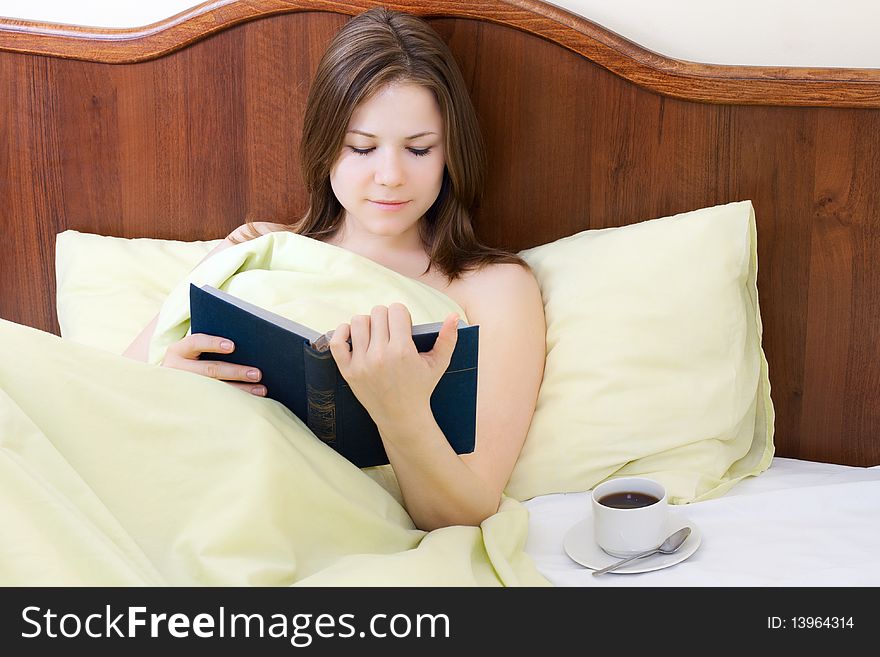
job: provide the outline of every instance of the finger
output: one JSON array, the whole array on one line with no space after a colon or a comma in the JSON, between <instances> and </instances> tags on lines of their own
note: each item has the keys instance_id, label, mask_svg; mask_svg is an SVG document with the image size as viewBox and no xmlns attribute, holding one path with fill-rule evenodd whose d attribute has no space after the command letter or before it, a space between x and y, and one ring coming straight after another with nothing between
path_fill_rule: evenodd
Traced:
<instances>
[{"instance_id":1,"label":"finger","mask_svg":"<svg viewBox=\"0 0 880 657\"><path fill-rule=\"evenodd\" d=\"M389 339L391 343L403 349L414 348L412 336L412 322L410 313L405 305L398 303L392 303L388 310Z\"/></svg>"},{"instance_id":2,"label":"finger","mask_svg":"<svg viewBox=\"0 0 880 657\"><path fill-rule=\"evenodd\" d=\"M267 393L267 388L263 385L257 385L227 381L226 383L231 386L255 396L265 397Z\"/></svg>"},{"instance_id":3,"label":"finger","mask_svg":"<svg viewBox=\"0 0 880 657\"><path fill-rule=\"evenodd\" d=\"M350 325L350 334L352 350L352 357L356 358L359 354L363 354L369 346L371 336L370 315L356 315L352 317Z\"/></svg>"},{"instance_id":4,"label":"finger","mask_svg":"<svg viewBox=\"0 0 880 657\"><path fill-rule=\"evenodd\" d=\"M385 306L374 306L371 312L369 329L370 333L369 344L369 351L375 351L383 349L387 346L389 339L389 309Z\"/></svg>"},{"instance_id":5,"label":"finger","mask_svg":"<svg viewBox=\"0 0 880 657\"><path fill-rule=\"evenodd\" d=\"M204 360L190 360L191 368L190 370L207 377L224 381L241 381L253 384L261 380L261 373L257 368L218 361Z\"/></svg>"},{"instance_id":6,"label":"finger","mask_svg":"<svg viewBox=\"0 0 880 657\"><path fill-rule=\"evenodd\" d=\"M180 357L190 359L198 358L201 353L229 353L234 351L234 345L232 341L223 337L197 333L186 337L177 343L175 351Z\"/></svg>"},{"instance_id":7,"label":"finger","mask_svg":"<svg viewBox=\"0 0 880 657\"><path fill-rule=\"evenodd\" d=\"M339 325L333 334L329 343L331 353L341 372L345 372L351 360L351 347L348 341L351 335L350 324L344 323Z\"/></svg>"},{"instance_id":8,"label":"finger","mask_svg":"<svg viewBox=\"0 0 880 657\"><path fill-rule=\"evenodd\" d=\"M457 329L458 315L454 313L446 318L438 334L438 337L430 353L438 365L442 365L444 369L448 367L450 361L457 342L458 333Z\"/></svg>"}]
</instances>

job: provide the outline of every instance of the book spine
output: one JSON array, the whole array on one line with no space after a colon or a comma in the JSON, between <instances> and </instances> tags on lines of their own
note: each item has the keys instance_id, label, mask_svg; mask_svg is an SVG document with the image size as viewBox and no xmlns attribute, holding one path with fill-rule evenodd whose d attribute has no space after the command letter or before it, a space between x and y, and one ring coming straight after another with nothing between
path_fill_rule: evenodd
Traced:
<instances>
[{"instance_id":1,"label":"book spine","mask_svg":"<svg viewBox=\"0 0 880 657\"><path fill-rule=\"evenodd\" d=\"M304 344L304 364L307 401L307 425L317 437L338 451L342 450L337 429L337 420L336 416L337 408L335 396L336 386L336 366L330 351L319 352L307 344Z\"/></svg>"}]
</instances>

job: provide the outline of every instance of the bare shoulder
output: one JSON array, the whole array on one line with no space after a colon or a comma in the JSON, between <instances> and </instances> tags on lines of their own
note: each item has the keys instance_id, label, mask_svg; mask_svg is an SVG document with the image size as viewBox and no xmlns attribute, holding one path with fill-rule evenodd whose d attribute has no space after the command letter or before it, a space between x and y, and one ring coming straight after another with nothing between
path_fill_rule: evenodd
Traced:
<instances>
[{"instance_id":1,"label":"bare shoulder","mask_svg":"<svg viewBox=\"0 0 880 657\"><path fill-rule=\"evenodd\" d=\"M287 225L268 222L253 222L243 224L228 234L205 258L206 259L216 254L236 245L256 238L268 233L287 229Z\"/></svg>"},{"instance_id":2,"label":"bare shoulder","mask_svg":"<svg viewBox=\"0 0 880 657\"><path fill-rule=\"evenodd\" d=\"M261 235L263 234L285 230L289 227L284 224L277 223L271 222L253 222L253 224L258 231L259 231Z\"/></svg>"},{"instance_id":3,"label":"bare shoulder","mask_svg":"<svg viewBox=\"0 0 880 657\"><path fill-rule=\"evenodd\" d=\"M497 295L504 297L540 293L538 284L533 273L527 268L515 263L499 263L486 266L467 275L463 282L473 300L486 301L490 297Z\"/></svg>"},{"instance_id":4,"label":"bare shoulder","mask_svg":"<svg viewBox=\"0 0 880 657\"><path fill-rule=\"evenodd\" d=\"M230 233L226 239L232 243L236 243L249 240L273 232L284 230L288 227L283 224L268 222L261 222L257 221L243 224Z\"/></svg>"},{"instance_id":5,"label":"bare shoulder","mask_svg":"<svg viewBox=\"0 0 880 657\"><path fill-rule=\"evenodd\" d=\"M464 292L471 321L484 321L499 312L507 316L510 312L543 316L543 306L541 294L537 281L531 270L516 263L499 263L484 267L467 275L462 282Z\"/></svg>"}]
</instances>

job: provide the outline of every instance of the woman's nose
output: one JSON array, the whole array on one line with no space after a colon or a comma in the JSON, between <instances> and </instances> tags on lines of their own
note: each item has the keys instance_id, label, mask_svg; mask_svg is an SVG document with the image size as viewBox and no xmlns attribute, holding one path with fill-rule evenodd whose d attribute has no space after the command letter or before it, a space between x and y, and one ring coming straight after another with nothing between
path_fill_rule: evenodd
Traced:
<instances>
[{"instance_id":1,"label":"woman's nose","mask_svg":"<svg viewBox=\"0 0 880 657\"><path fill-rule=\"evenodd\" d=\"M387 152L378 158L378 165L375 174L375 179L378 184L385 186L397 186L402 185L405 179L405 175L400 156L396 153Z\"/></svg>"}]
</instances>

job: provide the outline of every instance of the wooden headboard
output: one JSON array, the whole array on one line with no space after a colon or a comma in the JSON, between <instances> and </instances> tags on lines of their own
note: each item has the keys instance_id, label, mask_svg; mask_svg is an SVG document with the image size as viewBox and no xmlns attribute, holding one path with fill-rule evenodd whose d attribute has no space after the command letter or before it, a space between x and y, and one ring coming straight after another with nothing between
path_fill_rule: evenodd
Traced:
<instances>
[{"instance_id":1,"label":"wooden headboard","mask_svg":"<svg viewBox=\"0 0 880 657\"><path fill-rule=\"evenodd\" d=\"M752 199L758 222L760 304L775 407L777 455L852 465L880 465L880 84L880 70L730 67L672 60L646 50L582 18L535 0L397 2L260 0L208 2L154 25L125 31L0 20L0 225L7 245L0 260L0 317L55 332L54 239L64 229L127 237L147 236L188 240L221 237L247 219L290 222L306 209L297 160L301 118L310 81L325 44L349 17L379 3L425 16L449 43L462 68L484 127L491 169L488 188L477 215L477 231L485 242L518 250L591 228L615 226L737 200Z\"/></svg>"}]
</instances>

